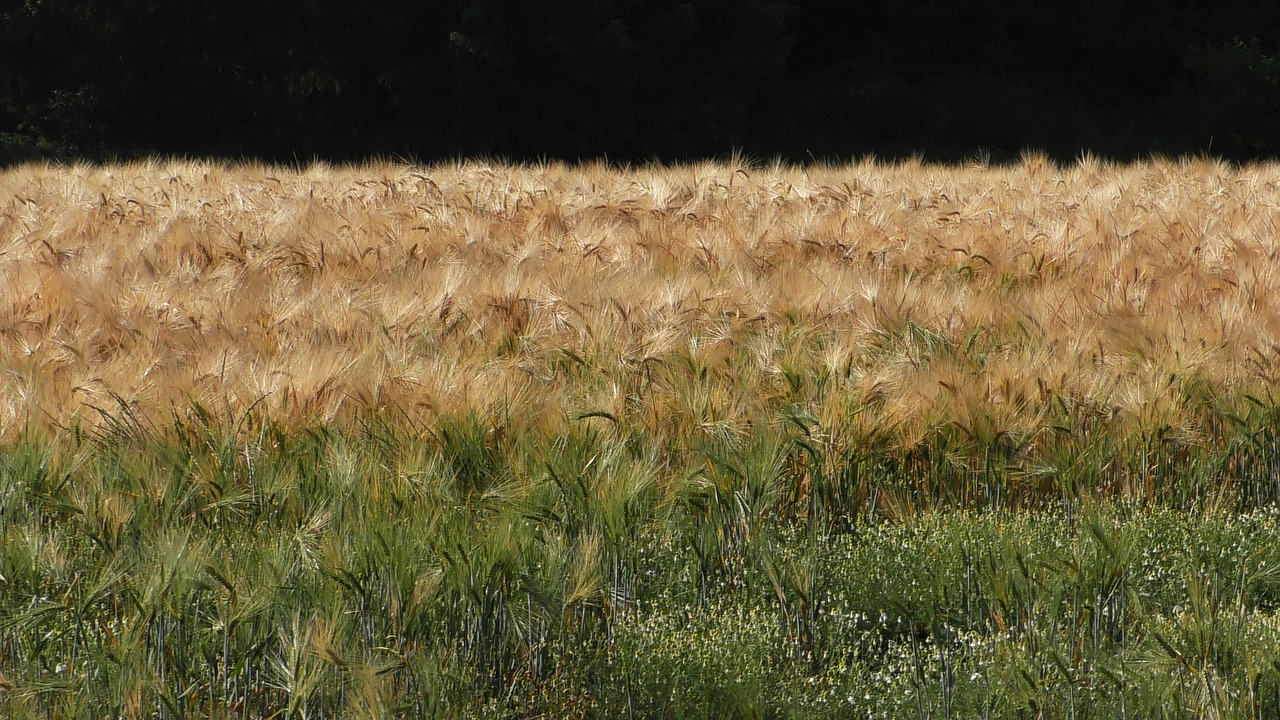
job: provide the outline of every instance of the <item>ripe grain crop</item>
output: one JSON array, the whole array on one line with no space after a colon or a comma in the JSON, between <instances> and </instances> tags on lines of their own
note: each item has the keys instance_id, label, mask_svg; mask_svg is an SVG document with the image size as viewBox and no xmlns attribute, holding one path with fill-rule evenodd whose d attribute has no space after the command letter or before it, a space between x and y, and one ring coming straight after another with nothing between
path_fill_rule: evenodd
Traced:
<instances>
[{"instance_id":1,"label":"ripe grain crop","mask_svg":"<svg viewBox=\"0 0 1280 720\"><path fill-rule=\"evenodd\" d=\"M121 415L154 424L197 407L231 420L252 411L286 425L344 422L379 412L425 422L466 412L549 431L587 414L660 440L710 434L738 436L786 406L802 410L836 443L875 438L910 451L951 432L955 442L1035 455L1068 429L1120 427L1143 443L1194 443L1220 435L1224 417L1243 414L1273 394L1280 355L1279 167L1186 160L1114 165L1088 158L1062 168L1032 154L1017 165L953 167L910 162L804 167L705 164L671 168L487 164L286 168L166 160L107 167L28 165L0 173L0 365L0 436L99 425Z\"/></svg>"}]
</instances>

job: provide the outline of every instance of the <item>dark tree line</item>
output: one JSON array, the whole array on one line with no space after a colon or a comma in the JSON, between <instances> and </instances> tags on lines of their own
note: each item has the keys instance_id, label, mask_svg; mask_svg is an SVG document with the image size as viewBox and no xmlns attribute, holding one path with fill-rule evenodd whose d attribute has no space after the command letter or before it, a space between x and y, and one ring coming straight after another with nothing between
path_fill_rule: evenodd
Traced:
<instances>
[{"instance_id":1,"label":"dark tree line","mask_svg":"<svg viewBox=\"0 0 1280 720\"><path fill-rule=\"evenodd\" d=\"M404 0L369 0L343 4L303 0L0 0L0 161L45 157L104 159L154 154L212 155L280 160L395 155L424 159L464 155L677 160L743 151L753 155L786 157L923 154L945 160L984 151L999 159L1029 146L1067 157L1086 150L1117 157L1207 151L1239 159L1280 155L1280 5L1252 0L1083 0L1066 4L1009 0Z\"/></svg>"}]
</instances>

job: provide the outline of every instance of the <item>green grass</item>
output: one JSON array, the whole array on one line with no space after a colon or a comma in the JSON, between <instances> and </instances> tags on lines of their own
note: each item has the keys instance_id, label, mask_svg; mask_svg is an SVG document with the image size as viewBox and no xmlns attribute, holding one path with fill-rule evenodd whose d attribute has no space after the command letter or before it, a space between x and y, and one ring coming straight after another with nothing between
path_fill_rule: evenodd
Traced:
<instances>
[{"instance_id":1,"label":"green grass","mask_svg":"<svg viewBox=\"0 0 1280 720\"><path fill-rule=\"evenodd\" d=\"M596 717L695 718L998 717L1280 717L1280 514L1270 502L1269 414L1260 406L1217 442L1134 455L1132 438L1068 436L1034 463L1003 462L998 441L983 447L940 433L923 452L870 444L835 454L814 419L792 406L748 432L652 440L595 415L553 435L515 429L499 417L467 416L429 427L386 421L289 433L248 416L234 433L207 417L146 430L125 414L101 434L30 438L0 450L0 670L6 683L0 714L15 717ZM1102 490L1141 484L1143 499L1099 499Z\"/></svg>"}]
</instances>

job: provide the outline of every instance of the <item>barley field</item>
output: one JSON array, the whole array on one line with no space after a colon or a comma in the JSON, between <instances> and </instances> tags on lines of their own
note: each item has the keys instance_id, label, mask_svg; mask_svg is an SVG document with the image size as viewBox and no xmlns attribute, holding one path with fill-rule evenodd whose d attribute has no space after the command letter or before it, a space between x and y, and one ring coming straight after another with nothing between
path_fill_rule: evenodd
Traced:
<instances>
[{"instance_id":1,"label":"barley field","mask_svg":"<svg viewBox=\"0 0 1280 720\"><path fill-rule=\"evenodd\" d=\"M176 160L109 166L25 165L0 172L0 708L4 717L451 718L1280 717L1280 401L1280 165L1234 166L1208 159L1058 165L1031 153L1012 166L861 162L837 167L735 162L669 167L482 163L291 168Z\"/></svg>"}]
</instances>

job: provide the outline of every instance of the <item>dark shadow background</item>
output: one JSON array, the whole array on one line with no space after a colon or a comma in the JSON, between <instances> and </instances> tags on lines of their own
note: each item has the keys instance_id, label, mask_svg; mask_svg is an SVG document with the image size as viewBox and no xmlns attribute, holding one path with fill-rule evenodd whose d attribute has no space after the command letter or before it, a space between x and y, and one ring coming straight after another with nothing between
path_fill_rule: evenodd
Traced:
<instances>
[{"instance_id":1,"label":"dark shadow background","mask_svg":"<svg viewBox=\"0 0 1280 720\"><path fill-rule=\"evenodd\" d=\"M1280 3L1239 0L1086 0L1070 3L1017 0L739 0L365 0L345 3L290 0L0 0L0 164L39 158L113 160L160 154L294 161L395 157L424 160L483 155L519 160L545 158L679 161L742 152L754 158L835 159L866 155L952 160L981 155L1002 161L1029 147L1066 160L1086 151L1118 160L1160 154L1206 153L1238 161L1280 156Z\"/></svg>"}]
</instances>

